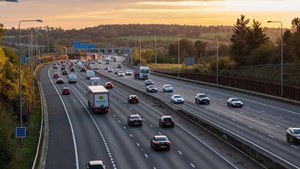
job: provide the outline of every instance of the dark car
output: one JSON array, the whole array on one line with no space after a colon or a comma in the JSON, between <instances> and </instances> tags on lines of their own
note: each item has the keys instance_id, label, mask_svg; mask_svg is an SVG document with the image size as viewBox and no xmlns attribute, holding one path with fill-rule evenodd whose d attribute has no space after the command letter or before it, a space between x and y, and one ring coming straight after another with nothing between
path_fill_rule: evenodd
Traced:
<instances>
[{"instance_id":1,"label":"dark car","mask_svg":"<svg viewBox=\"0 0 300 169\"><path fill-rule=\"evenodd\" d=\"M61 78L57 78L56 83L59 84L63 84L64 82L65 81Z\"/></svg>"},{"instance_id":2,"label":"dark car","mask_svg":"<svg viewBox=\"0 0 300 169\"><path fill-rule=\"evenodd\" d=\"M70 70L70 72L75 72L75 68L73 67L71 67Z\"/></svg>"},{"instance_id":3,"label":"dark car","mask_svg":"<svg viewBox=\"0 0 300 169\"><path fill-rule=\"evenodd\" d=\"M94 161L89 161L86 165L86 169L106 169L104 164L102 160L92 160Z\"/></svg>"},{"instance_id":4,"label":"dark car","mask_svg":"<svg viewBox=\"0 0 300 169\"><path fill-rule=\"evenodd\" d=\"M198 104L209 104L210 102L210 100L207 95L206 97L206 94L202 93L198 93L197 95L196 93L195 99L195 103Z\"/></svg>"},{"instance_id":5,"label":"dark car","mask_svg":"<svg viewBox=\"0 0 300 169\"><path fill-rule=\"evenodd\" d=\"M122 66L123 65L119 64L118 63L117 68L122 68Z\"/></svg>"},{"instance_id":6,"label":"dark car","mask_svg":"<svg viewBox=\"0 0 300 169\"><path fill-rule=\"evenodd\" d=\"M153 81L151 79L147 79L146 81L145 79L145 86L152 85L154 85Z\"/></svg>"},{"instance_id":7,"label":"dark car","mask_svg":"<svg viewBox=\"0 0 300 169\"><path fill-rule=\"evenodd\" d=\"M237 98L229 98L227 101L227 106L230 107L241 107L239 108L243 107L243 103Z\"/></svg>"},{"instance_id":8,"label":"dark car","mask_svg":"<svg viewBox=\"0 0 300 169\"><path fill-rule=\"evenodd\" d=\"M157 88L153 85L148 85L146 89L147 92L152 93L156 93L157 92Z\"/></svg>"},{"instance_id":9,"label":"dark car","mask_svg":"<svg viewBox=\"0 0 300 169\"><path fill-rule=\"evenodd\" d=\"M174 127L175 123L174 124L174 120L171 116L167 116L166 115L162 116L159 120L159 126L162 127Z\"/></svg>"},{"instance_id":10,"label":"dark car","mask_svg":"<svg viewBox=\"0 0 300 169\"><path fill-rule=\"evenodd\" d=\"M143 125L143 121L140 115L136 114L132 115L130 115L127 120L127 124L130 126L142 126Z\"/></svg>"},{"instance_id":11,"label":"dark car","mask_svg":"<svg viewBox=\"0 0 300 169\"><path fill-rule=\"evenodd\" d=\"M128 98L128 103L139 103L139 99L137 95L129 95Z\"/></svg>"},{"instance_id":12,"label":"dark car","mask_svg":"<svg viewBox=\"0 0 300 169\"><path fill-rule=\"evenodd\" d=\"M62 94L65 95L69 95L71 93L69 87L64 87L62 90Z\"/></svg>"},{"instance_id":13,"label":"dark car","mask_svg":"<svg viewBox=\"0 0 300 169\"><path fill-rule=\"evenodd\" d=\"M80 72L86 72L86 68L84 67L83 66L80 70Z\"/></svg>"},{"instance_id":14,"label":"dark car","mask_svg":"<svg viewBox=\"0 0 300 169\"><path fill-rule=\"evenodd\" d=\"M62 68L61 66L61 71L65 70L66 69L64 65Z\"/></svg>"},{"instance_id":15,"label":"dark car","mask_svg":"<svg viewBox=\"0 0 300 169\"><path fill-rule=\"evenodd\" d=\"M299 143L300 143L300 128L294 128L290 127L286 132L286 138L288 142Z\"/></svg>"},{"instance_id":16,"label":"dark car","mask_svg":"<svg viewBox=\"0 0 300 169\"><path fill-rule=\"evenodd\" d=\"M155 149L153 150L158 150L163 149L170 150L170 147L171 143L167 137L168 136L162 135L157 135L153 137L150 141L151 148Z\"/></svg>"},{"instance_id":17,"label":"dark car","mask_svg":"<svg viewBox=\"0 0 300 169\"><path fill-rule=\"evenodd\" d=\"M67 70L63 70L62 73L62 75L68 75L69 74Z\"/></svg>"}]
</instances>

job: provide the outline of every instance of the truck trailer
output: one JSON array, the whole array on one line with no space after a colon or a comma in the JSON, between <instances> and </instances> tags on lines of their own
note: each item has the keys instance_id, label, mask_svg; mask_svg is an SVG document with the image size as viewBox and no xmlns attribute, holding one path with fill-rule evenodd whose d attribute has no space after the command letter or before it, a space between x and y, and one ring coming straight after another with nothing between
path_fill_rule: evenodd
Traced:
<instances>
[{"instance_id":1,"label":"truck trailer","mask_svg":"<svg viewBox=\"0 0 300 169\"><path fill-rule=\"evenodd\" d=\"M149 78L150 76L150 70L148 66L135 66L134 69L134 75L135 79L142 79L144 80Z\"/></svg>"},{"instance_id":2,"label":"truck trailer","mask_svg":"<svg viewBox=\"0 0 300 169\"><path fill-rule=\"evenodd\" d=\"M109 102L109 92L105 87L101 85L102 86L88 86L87 97L88 102L88 106L93 112L94 113L106 113L110 111Z\"/></svg>"}]
</instances>

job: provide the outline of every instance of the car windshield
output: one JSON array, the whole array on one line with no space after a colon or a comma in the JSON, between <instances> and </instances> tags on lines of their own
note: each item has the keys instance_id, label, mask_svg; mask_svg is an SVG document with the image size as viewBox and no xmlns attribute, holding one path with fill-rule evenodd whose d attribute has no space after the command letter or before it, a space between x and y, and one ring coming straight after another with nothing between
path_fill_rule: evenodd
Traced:
<instances>
[{"instance_id":1,"label":"car windshield","mask_svg":"<svg viewBox=\"0 0 300 169\"><path fill-rule=\"evenodd\" d=\"M135 116L131 116L131 119L140 119L140 116L134 115Z\"/></svg>"},{"instance_id":2,"label":"car windshield","mask_svg":"<svg viewBox=\"0 0 300 169\"><path fill-rule=\"evenodd\" d=\"M202 98L206 97L206 95L199 95L200 98Z\"/></svg>"},{"instance_id":3,"label":"car windshield","mask_svg":"<svg viewBox=\"0 0 300 169\"><path fill-rule=\"evenodd\" d=\"M156 137L156 141L168 141L166 137Z\"/></svg>"},{"instance_id":4,"label":"car windshield","mask_svg":"<svg viewBox=\"0 0 300 169\"><path fill-rule=\"evenodd\" d=\"M294 134L300 134L300 129L294 129Z\"/></svg>"},{"instance_id":5,"label":"car windshield","mask_svg":"<svg viewBox=\"0 0 300 169\"><path fill-rule=\"evenodd\" d=\"M181 96L177 95L175 95L174 98L181 98Z\"/></svg>"},{"instance_id":6,"label":"car windshield","mask_svg":"<svg viewBox=\"0 0 300 169\"><path fill-rule=\"evenodd\" d=\"M232 101L239 101L239 99L233 98Z\"/></svg>"},{"instance_id":7,"label":"car windshield","mask_svg":"<svg viewBox=\"0 0 300 169\"><path fill-rule=\"evenodd\" d=\"M141 70L141 73L149 73L149 70Z\"/></svg>"},{"instance_id":8,"label":"car windshield","mask_svg":"<svg viewBox=\"0 0 300 169\"><path fill-rule=\"evenodd\" d=\"M169 121L167 122L174 120L172 119L173 118L167 117L162 119L165 121Z\"/></svg>"}]
</instances>

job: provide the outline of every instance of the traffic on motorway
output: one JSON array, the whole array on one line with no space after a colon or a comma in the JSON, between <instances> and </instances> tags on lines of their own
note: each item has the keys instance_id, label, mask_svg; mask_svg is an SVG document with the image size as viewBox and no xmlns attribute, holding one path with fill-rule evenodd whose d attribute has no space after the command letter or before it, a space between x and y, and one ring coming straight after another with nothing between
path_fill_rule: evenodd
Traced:
<instances>
[{"instance_id":1,"label":"traffic on motorway","mask_svg":"<svg viewBox=\"0 0 300 169\"><path fill-rule=\"evenodd\" d=\"M299 168L299 163L295 157L299 152L297 142L299 142L299 131L297 118L290 121L288 115L283 115L281 111L287 111L295 116L299 116L296 111L282 108L257 100L253 100L240 93L225 94L220 91L177 80L172 80L151 74L149 68L139 68L139 75L135 69L120 65L125 58L111 59L106 58L102 61L92 61L76 60L60 61L50 66L48 70L49 79L60 96L61 102L66 102L63 106L68 117L75 151L76 168L93 168L93 165L104 168L136 168L131 165L141 165L145 168L204 168L252 168L247 164L241 165L236 159L225 155L221 151L202 142L197 136L183 128L177 129L177 121L172 114L166 114L167 112L158 112L154 114L151 105L145 106L138 93L142 92L169 104L174 107L184 110L196 116L200 116L237 135L243 140L252 144L272 155L283 163L292 168ZM94 148L101 144L102 153L93 156L88 151L88 142L81 138L85 135L96 139L91 144ZM83 124L84 128L96 128L98 137L80 127L81 120L90 122ZM124 84L140 92L134 93L127 93ZM71 114L79 110L85 110L78 118ZM73 119L77 119L74 128L80 128L73 131ZM149 148L156 150L161 150L156 153L149 152ZM74 139L85 145L81 148L80 144L75 144ZM205 157L214 157L217 162L210 160ZM136 155L128 156L129 151L133 151ZM126 146L128 150L124 152L122 144ZM273 114L269 113L269 109L276 110ZM53 162L48 168L55 166ZM129 132L129 137L123 135ZM88 113L88 117L82 115ZM100 137L103 143L99 143ZM127 99L123 102L121 98ZM257 103L259 106L252 105Z\"/></svg>"}]
</instances>

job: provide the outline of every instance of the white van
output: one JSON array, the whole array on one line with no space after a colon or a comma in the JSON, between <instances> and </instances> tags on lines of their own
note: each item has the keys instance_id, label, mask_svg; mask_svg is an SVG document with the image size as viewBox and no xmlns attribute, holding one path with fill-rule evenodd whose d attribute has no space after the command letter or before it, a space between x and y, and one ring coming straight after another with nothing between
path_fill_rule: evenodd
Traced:
<instances>
[{"instance_id":1,"label":"white van","mask_svg":"<svg viewBox=\"0 0 300 169\"><path fill-rule=\"evenodd\" d=\"M86 73L86 78L89 79L95 76L95 74L93 70L87 70Z\"/></svg>"},{"instance_id":2,"label":"white van","mask_svg":"<svg viewBox=\"0 0 300 169\"><path fill-rule=\"evenodd\" d=\"M68 76L68 83L76 83L77 82L77 78L76 74L70 73Z\"/></svg>"}]
</instances>

